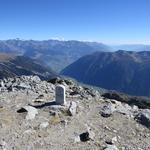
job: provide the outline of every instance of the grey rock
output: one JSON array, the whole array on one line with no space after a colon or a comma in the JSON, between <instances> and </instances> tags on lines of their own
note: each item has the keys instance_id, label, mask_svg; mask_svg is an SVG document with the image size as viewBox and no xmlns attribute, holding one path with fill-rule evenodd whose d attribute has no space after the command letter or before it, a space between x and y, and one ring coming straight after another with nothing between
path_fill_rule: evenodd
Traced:
<instances>
[{"instance_id":1,"label":"grey rock","mask_svg":"<svg viewBox=\"0 0 150 150\"><path fill-rule=\"evenodd\" d=\"M37 83L38 83L42 80L37 76L31 76L32 78L31 77L32 81L33 81Z\"/></svg>"},{"instance_id":2,"label":"grey rock","mask_svg":"<svg viewBox=\"0 0 150 150\"><path fill-rule=\"evenodd\" d=\"M76 133L74 133L74 141L75 143L80 142L80 136Z\"/></svg>"},{"instance_id":3,"label":"grey rock","mask_svg":"<svg viewBox=\"0 0 150 150\"><path fill-rule=\"evenodd\" d=\"M88 128L89 138L92 140L94 140L95 136L95 134L91 128L90 127Z\"/></svg>"},{"instance_id":4,"label":"grey rock","mask_svg":"<svg viewBox=\"0 0 150 150\"><path fill-rule=\"evenodd\" d=\"M145 126L149 128L150 128L150 110L148 109L144 109L146 110L142 110L135 118L138 119L136 120Z\"/></svg>"},{"instance_id":5,"label":"grey rock","mask_svg":"<svg viewBox=\"0 0 150 150\"><path fill-rule=\"evenodd\" d=\"M114 137L111 139L106 140L106 143L111 145L116 143L117 141L117 137Z\"/></svg>"},{"instance_id":6,"label":"grey rock","mask_svg":"<svg viewBox=\"0 0 150 150\"><path fill-rule=\"evenodd\" d=\"M5 85L3 81L1 79L0 83L0 87L2 87L2 89Z\"/></svg>"},{"instance_id":7,"label":"grey rock","mask_svg":"<svg viewBox=\"0 0 150 150\"><path fill-rule=\"evenodd\" d=\"M111 104L104 105L101 111L100 110L101 116L106 117L110 117L113 113L115 110L112 104L110 103Z\"/></svg>"},{"instance_id":8,"label":"grey rock","mask_svg":"<svg viewBox=\"0 0 150 150\"><path fill-rule=\"evenodd\" d=\"M89 140L90 140L89 133L90 132L85 132L81 134L80 135L80 141L85 142Z\"/></svg>"},{"instance_id":9,"label":"grey rock","mask_svg":"<svg viewBox=\"0 0 150 150\"><path fill-rule=\"evenodd\" d=\"M21 89L31 89L31 86L25 83L20 83L20 84L16 86L16 88Z\"/></svg>"},{"instance_id":10,"label":"grey rock","mask_svg":"<svg viewBox=\"0 0 150 150\"><path fill-rule=\"evenodd\" d=\"M49 123L48 122L44 122L40 124L40 128L42 129L48 127Z\"/></svg>"},{"instance_id":11,"label":"grey rock","mask_svg":"<svg viewBox=\"0 0 150 150\"><path fill-rule=\"evenodd\" d=\"M125 105L119 104L121 105L116 106L116 112L126 115L131 116L131 107L127 104L123 104Z\"/></svg>"},{"instance_id":12,"label":"grey rock","mask_svg":"<svg viewBox=\"0 0 150 150\"><path fill-rule=\"evenodd\" d=\"M5 84L7 86L5 87L10 87L12 84L12 82L9 82Z\"/></svg>"},{"instance_id":13,"label":"grey rock","mask_svg":"<svg viewBox=\"0 0 150 150\"><path fill-rule=\"evenodd\" d=\"M77 104L76 103L72 101L71 103L70 101L70 107L69 105L68 111L71 116L74 116L76 114L77 110Z\"/></svg>"},{"instance_id":14,"label":"grey rock","mask_svg":"<svg viewBox=\"0 0 150 150\"><path fill-rule=\"evenodd\" d=\"M35 108L31 106L25 106L23 107L16 112L20 113L27 112L26 119L29 120L30 120L34 119L37 114L38 114L38 110Z\"/></svg>"},{"instance_id":15,"label":"grey rock","mask_svg":"<svg viewBox=\"0 0 150 150\"><path fill-rule=\"evenodd\" d=\"M120 150L114 145L107 144L105 148L103 149L106 150Z\"/></svg>"},{"instance_id":16,"label":"grey rock","mask_svg":"<svg viewBox=\"0 0 150 150\"><path fill-rule=\"evenodd\" d=\"M50 83L54 84L58 84L57 83L61 84L60 80L61 82L61 78L57 77L55 77L47 81Z\"/></svg>"}]
</instances>

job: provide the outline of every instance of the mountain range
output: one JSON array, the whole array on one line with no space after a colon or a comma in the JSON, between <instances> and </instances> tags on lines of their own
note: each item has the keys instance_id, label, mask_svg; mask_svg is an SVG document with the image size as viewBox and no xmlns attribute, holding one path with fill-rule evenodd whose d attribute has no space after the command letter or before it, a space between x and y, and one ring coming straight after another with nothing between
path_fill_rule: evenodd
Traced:
<instances>
[{"instance_id":1,"label":"mountain range","mask_svg":"<svg viewBox=\"0 0 150 150\"><path fill-rule=\"evenodd\" d=\"M135 51L150 51L150 45L140 44L125 44L121 45L112 45L110 46L112 50L112 51L121 50Z\"/></svg>"},{"instance_id":2,"label":"mountain range","mask_svg":"<svg viewBox=\"0 0 150 150\"><path fill-rule=\"evenodd\" d=\"M0 79L10 77L25 75L37 75L41 78L44 79L48 79L56 75L51 69L43 66L39 64L34 60L33 60L30 58L23 56L16 56L11 54L1 53L0 54Z\"/></svg>"},{"instance_id":3,"label":"mountain range","mask_svg":"<svg viewBox=\"0 0 150 150\"><path fill-rule=\"evenodd\" d=\"M30 75L35 74L39 75L42 79L47 79L56 75L60 72L60 74L69 76L74 78L83 83L100 87L112 90L116 90L130 94L137 95L150 96L149 75L150 77L150 46L148 45L136 44L111 46L96 42L92 42L78 41L73 40L69 41L49 40L38 41L36 40L27 40L14 39L10 40L0 40L0 78L8 77L23 75ZM120 48L125 50L113 51ZM131 50L133 51L124 51L126 50Z\"/></svg>"},{"instance_id":4,"label":"mountain range","mask_svg":"<svg viewBox=\"0 0 150 150\"><path fill-rule=\"evenodd\" d=\"M11 53L15 54L20 55L26 56L38 61L46 66L48 66L52 68L53 70L58 72L84 55L92 53L96 51L108 51L112 49L108 46L104 44L95 42L86 42L71 40L73 41L69 41L49 40L40 41L32 40L24 40L14 39L12 40L6 40L0 41L0 52Z\"/></svg>"},{"instance_id":5,"label":"mountain range","mask_svg":"<svg viewBox=\"0 0 150 150\"><path fill-rule=\"evenodd\" d=\"M61 73L62 74L76 79L81 82L88 84L97 86L111 90L116 90L130 94L135 95L150 96L150 52L148 51L135 52L131 51L127 51L119 50L120 51L112 52L96 52L92 54L84 56L64 69Z\"/></svg>"}]
</instances>

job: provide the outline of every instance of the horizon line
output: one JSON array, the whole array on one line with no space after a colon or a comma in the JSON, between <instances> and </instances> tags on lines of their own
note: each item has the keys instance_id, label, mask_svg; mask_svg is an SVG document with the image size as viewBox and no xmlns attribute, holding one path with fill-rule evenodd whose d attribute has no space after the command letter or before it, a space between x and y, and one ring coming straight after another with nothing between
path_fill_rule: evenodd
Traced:
<instances>
[{"instance_id":1,"label":"horizon line","mask_svg":"<svg viewBox=\"0 0 150 150\"><path fill-rule=\"evenodd\" d=\"M57 38L40 39L34 39L30 38L26 39L22 38L9 38L7 39L0 39L0 41L16 40L25 41L47 41L51 40L58 41L65 41L63 42L72 41L85 42L96 43L108 45L112 46L127 45L140 45L138 46L142 45L145 46L143 45L147 46L145 45L150 45L150 43L141 42L137 43L138 42L128 42L130 43L126 42L125 43L123 42L118 43L114 42L107 42L95 40L83 40L71 39Z\"/></svg>"}]
</instances>

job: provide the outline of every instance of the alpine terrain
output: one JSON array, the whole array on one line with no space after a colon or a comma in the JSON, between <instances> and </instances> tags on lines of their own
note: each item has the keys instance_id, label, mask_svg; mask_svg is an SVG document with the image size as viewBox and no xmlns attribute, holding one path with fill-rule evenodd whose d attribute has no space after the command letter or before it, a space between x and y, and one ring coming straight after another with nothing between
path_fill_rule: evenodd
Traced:
<instances>
[{"instance_id":1,"label":"alpine terrain","mask_svg":"<svg viewBox=\"0 0 150 150\"><path fill-rule=\"evenodd\" d=\"M57 78L42 82L38 76L21 76L19 77L8 78L0 81L0 149L5 150L66 150L64 149L73 150L84 150L88 149L93 150L150 150L150 100L138 97L131 97L117 93L102 93L94 89L79 85L71 80ZM58 105L56 102L56 93L55 89L60 83L66 90L65 94L66 100L65 105ZM136 102L137 99L141 100ZM59 96L61 96L59 92Z\"/></svg>"}]
</instances>

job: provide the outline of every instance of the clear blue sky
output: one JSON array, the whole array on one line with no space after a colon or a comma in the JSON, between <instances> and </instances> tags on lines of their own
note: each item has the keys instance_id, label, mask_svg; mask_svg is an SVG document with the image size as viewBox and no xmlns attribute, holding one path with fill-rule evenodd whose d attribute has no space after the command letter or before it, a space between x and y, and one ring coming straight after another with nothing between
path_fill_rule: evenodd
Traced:
<instances>
[{"instance_id":1,"label":"clear blue sky","mask_svg":"<svg viewBox=\"0 0 150 150\"><path fill-rule=\"evenodd\" d=\"M96 41L113 44L136 43L150 44L150 0L0 0L0 39L20 38L23 39L36 39L40 40L54 38L63 38L66 40L79 40Z\"/></svg>"}]
</instances>

